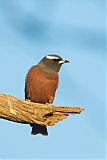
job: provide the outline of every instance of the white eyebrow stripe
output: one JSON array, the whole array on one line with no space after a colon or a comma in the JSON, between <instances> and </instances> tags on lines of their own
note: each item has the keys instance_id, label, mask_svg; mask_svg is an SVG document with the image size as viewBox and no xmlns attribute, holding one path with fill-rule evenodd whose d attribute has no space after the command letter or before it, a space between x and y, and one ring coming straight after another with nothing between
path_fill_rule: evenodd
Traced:
<instances>
[{"instance_id":1,"label":"white eyebrow stripe","mask_svg":"<svg viewBox=\"0 0 107 160\"><path fill-rule=\"evenodd\" d=\"M59 57L55 56L46 56L46 58L51 59L59 59Z\"/></svg>"}]
</instances>

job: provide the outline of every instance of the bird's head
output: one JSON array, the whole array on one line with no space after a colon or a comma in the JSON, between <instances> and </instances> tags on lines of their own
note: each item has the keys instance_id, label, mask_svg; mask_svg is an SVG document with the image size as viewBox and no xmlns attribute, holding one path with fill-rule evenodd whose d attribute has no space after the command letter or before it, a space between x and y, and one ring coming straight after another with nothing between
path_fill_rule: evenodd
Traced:
<instances>
[{"instance_id":1,"label":"bird's head","mask_svg":"<svg viewBox=\"0 0 107 160\"><path fill-rule=\"evenodd\" d=\"M65 60L59 56L57 55L51 54L46 56L38 63L40 64L37 64L45 69L50 70L48 71L59 72L60 68L61 68L62 64L69 63L69 61L67 60Z\"/></svg>"}]
</instances>

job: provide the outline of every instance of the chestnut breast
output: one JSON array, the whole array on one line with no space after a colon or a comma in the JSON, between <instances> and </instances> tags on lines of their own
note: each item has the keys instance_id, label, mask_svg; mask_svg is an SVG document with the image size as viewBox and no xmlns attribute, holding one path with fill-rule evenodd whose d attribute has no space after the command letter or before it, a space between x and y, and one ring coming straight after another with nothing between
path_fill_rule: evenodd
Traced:
<instances>
[{"instance_id":1,"label":"chestnut breast","mask_svg":"<svg viewBox=\"0 0 107 160\"><path fill-rule=\"evenodd\" d=\"M58 73L54 72L50 72L42 68L37 65L36 65L32 67L31 68L28 73L26 77L25 92L25 99L28 99L32 101L32 102L39 103L52 103L54 99L56 90L58 86Z\"/></svg>"}]
</instances>

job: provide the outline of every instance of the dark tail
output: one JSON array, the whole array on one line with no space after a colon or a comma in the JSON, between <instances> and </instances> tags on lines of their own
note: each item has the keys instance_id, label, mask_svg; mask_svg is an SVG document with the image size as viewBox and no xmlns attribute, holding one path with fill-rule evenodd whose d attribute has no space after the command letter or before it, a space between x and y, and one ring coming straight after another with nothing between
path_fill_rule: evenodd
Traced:
<instances>
[{"instance_id":1,"label":"dark tail","mask_svg":"<svg viewBox=\"0 0 107 160\"><path fill-rule=\"evenodd\" d=\"M32 135L41 134L45 136L49 135L48 134L47 128L48 127L37 124L31 124L32 128L32 132L31 133Z\"/></svg>"}]
</instances>

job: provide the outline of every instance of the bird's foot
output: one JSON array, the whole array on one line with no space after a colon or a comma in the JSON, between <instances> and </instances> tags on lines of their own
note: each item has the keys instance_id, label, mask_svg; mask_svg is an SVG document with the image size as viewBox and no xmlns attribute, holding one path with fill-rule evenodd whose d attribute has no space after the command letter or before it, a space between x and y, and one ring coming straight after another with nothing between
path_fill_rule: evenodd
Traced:
<instances>
[{"instance_id":1,"label":"bird's foot","mask_svg":"<svg viewBox=\"0 0 107 160\"><path fill-rule=\"evenodd\" d=\"M29 99L25 99L25 101L27 101L31 102L31 100Z\"/></svg>"}]
</instances>

